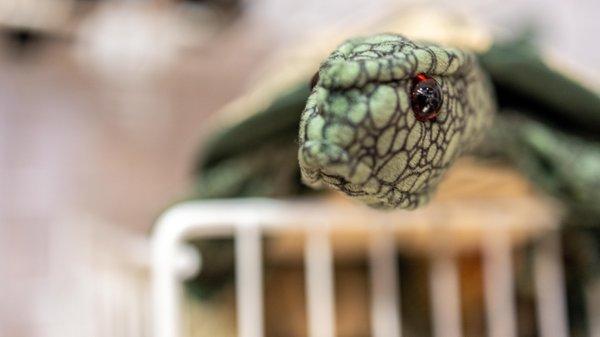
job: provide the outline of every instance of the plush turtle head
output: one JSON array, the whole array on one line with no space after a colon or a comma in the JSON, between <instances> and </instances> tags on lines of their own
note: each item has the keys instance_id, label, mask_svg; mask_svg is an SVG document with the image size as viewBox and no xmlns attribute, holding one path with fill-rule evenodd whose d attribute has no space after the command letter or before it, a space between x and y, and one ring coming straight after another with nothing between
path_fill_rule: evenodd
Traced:
<instances>
[{"instance_id":1,"label":"plush turtle head","mask_svg":"<svg viewBox=\"0 0 600 337\"><path fill-rule=\"evenodd\" d=\"M311 187L330 186L377 208L414 208L426 202L442 177L456 158L477 143L491 122L495 107L493 94L488 80L478 66L475 55L461 50L414 42L395 34L384 34L349 40L337 48L322 64L312 83L313 88L301 117L299 137L299 159L303 181Z\"/></svg>"}]
</instances>

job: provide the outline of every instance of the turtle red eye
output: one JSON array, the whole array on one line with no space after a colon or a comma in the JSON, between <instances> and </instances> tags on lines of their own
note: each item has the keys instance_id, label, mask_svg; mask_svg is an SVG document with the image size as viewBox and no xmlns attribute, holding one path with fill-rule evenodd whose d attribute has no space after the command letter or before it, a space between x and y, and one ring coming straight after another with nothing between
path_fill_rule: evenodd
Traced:
<instances>
[{"instance_id":1,"label":"turtle red eye","mask_svg":"<svg viewBox=\"0 0 600 337\"><path fill-rule=\"evenodd\" d=\"M438 84L436 80L422 73L416 76L413 80L411 95L411 106L417 120L422 121L432 120L436 118L442 105L442 93L440 85Z\"/></svg>"}]
</instances>

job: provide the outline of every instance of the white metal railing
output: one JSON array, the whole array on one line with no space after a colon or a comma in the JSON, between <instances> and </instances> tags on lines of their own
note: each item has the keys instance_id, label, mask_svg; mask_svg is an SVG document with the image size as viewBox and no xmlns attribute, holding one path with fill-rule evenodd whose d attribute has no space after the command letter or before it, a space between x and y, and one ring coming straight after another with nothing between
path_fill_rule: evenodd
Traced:
<instances>
[{"instance_id":1,"label":"white metal railing","mask_svg":"<svg viewBox=\"0 0 600 337\"><path fill-rule=\"evenodd\" d=\"M429 207L418 211L378 212L359 207L342 207L323 202L293 201L277 201L264 199L222 200L184 203L169 210L159 219L152 239L153 319L155 337L181 337L182 272L175 262L177 252L189 239L227 236L235 238L237 314L239 337L260 337L264 335L264 317L261 242L263 232L302 228L306 231L305 256L308 329L310 337L335 337L334 273L330 232L342 225L345 229L361 225L371 237L369 253L371 286L371 304L372 335L376 337L401 337L402 327L398 287L401 277L398 273L396 259L397 249L395 233L406 224L416 223L422 226L423 219L430 219L426 225L438 228L439 239L431 251L431 287L433 332L435 336L461 336L460 297L458 270L452 243L451 225L445 226L449 218L439 214L451 214L443 206ZM483 253L485 297L488 337L516 337L516 311L511 259L511 235L514 230L523 226L523 214L506 210L521 208L531 213L538 205L528 200L514 200L516 207L502 206L461 208L461 217L486 222L479 225L481 249ZM528 227L537 228L543 239L536 249L534 275L536 282L539 329L542 337L567 337L567 323L560 248L556 235L547 235L555 230L556 217L551 213L533 220L528 219Z\"/></svg>"}]
</instances>

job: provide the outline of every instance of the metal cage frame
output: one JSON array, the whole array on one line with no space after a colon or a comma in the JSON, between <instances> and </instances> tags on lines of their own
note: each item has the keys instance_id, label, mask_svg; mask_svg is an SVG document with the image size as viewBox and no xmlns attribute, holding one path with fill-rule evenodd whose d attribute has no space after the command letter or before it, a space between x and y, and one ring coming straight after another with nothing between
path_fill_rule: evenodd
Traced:
<instances>
[{"instance_id":1,"label":"metal cage frame","mask_svg":"<svg viewBox=\"0 0 600 337\"><path fill-rule=\"evenodd\" d=\"M189 202L177 205L165 212L159 219L152 238L152 265L153 331L155 337L181 337L182 280L197 270L201 260L197 256L188 261L187 267L182 267L181 250L189 239L231 236L235 238L236 280L238 335L244 337L263 337L264 333L261 233L273 230L303 229L307 235L304 252L307 302L308 332L310 337L335 337L334 279L332 249L329 233L336 226L361 219L370 234L369 257L371 288L371 328L373 337L398 337L403 335L397 284L402 281L397 269L395 238L389 234L402 226L402 222L409 222L433 212L431 208L408 212L404 210L401 217L395 212L377 212L358 207L342 207L329 203L301 200L237 199ZM515 221L500 208L485 209L476 211L478 219L484 219L481 244L483 263L487 335L494 337L516 337L516 312L509 232ZM531 225L543 229L534 252L534 272L538 319L537 325L542 337L568 337L568 328L564 279L559 236L550 216L537 218ZM457 265L454 256L441 246L432 255L430 282L433 332L436 337L461 337L460 295ZM435 221L444 224L444 216L437 216ZM522 205L528 200L511 200Z\"/></svg>"}]
</instances>

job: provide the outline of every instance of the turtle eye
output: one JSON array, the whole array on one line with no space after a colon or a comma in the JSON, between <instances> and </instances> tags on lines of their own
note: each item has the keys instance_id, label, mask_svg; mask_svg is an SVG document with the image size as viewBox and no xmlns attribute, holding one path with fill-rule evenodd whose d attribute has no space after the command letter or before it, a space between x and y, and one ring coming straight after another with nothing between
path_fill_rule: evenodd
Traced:
<instances>
[{"instance_id":1,"label":"turtle eye","mask_svg":"<svg viewBox=\"0 0 600 337\"><path fill-rule=\"evenodd\" d=\"M319 72L317 71L313 76L310 82L310 87L311 91L315 87L319 80Z\"/></svg>"},{"instance_id":2,"label":"turtle eye","mask_svg":"<svg viewBox=\"0 0 600 337\"><path fill-rule=\"evenodd\" d=\"M424 74L420 73L413 80L411 94L411 106L417 120L422 121L432 120L436 118L442 105L442 93L440 85L438 84L436 80Z\"/></svg>"}]
</instances>

